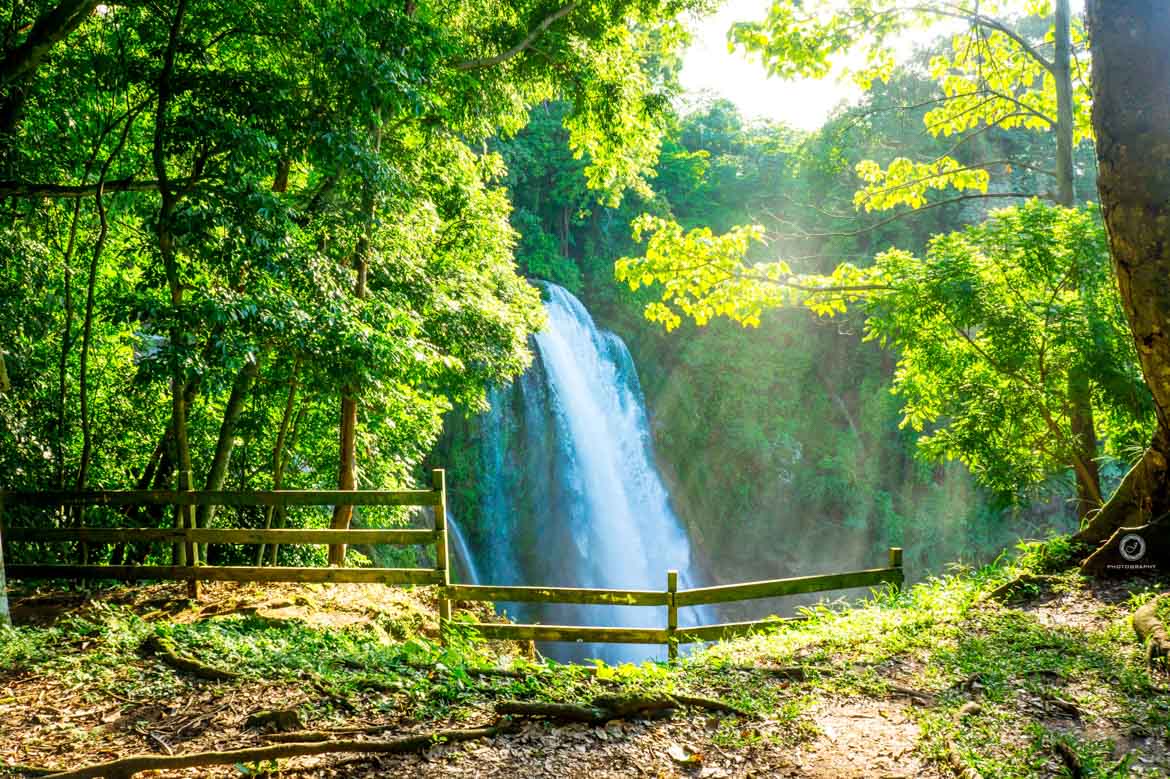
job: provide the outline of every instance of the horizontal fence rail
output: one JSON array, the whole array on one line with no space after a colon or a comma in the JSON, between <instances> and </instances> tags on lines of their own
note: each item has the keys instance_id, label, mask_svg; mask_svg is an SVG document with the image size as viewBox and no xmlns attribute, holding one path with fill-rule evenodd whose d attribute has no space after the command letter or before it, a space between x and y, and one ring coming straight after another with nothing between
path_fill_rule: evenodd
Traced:
<instances>
[{"instance_id":1,"label":"horizontal fence rail","mask_svg":"<svg viewBox=\"0 0 1170 779\"><path fill-rule=\"evenodd\" d=\"M387 491L285 490L248 492L148 490L102 491L0 491L0 511L5 507L169 506L266 507L271 508L349 506L429 506L435 509L434 529L376 529L204 528L185 521L181 511L175 527L67 528L0 527L3 543L39 543L120 544L163 543L186 549L187 559L195 559L197 544L282 545L435 545L435 568L324 568L287 566L135 565L89 565L14 564L6 566L7 574L12 579L101 579L187 581L191 596L198 597L198 581L373 583L392 585L449 585L446 548L445 477L441 468L432 472L432 489Z\"/></svg>"},{"instance_id":2,"label":"horizontal fence rail","mask_svg":"<svg viewBox=\"0 0 1170 779\"><path fill-rule=\"evenodd\" d=\"M422 585L442 583L442 572L436 569L355 568L224 566L81 565L18 565L7 566L8 575L12 578L37 579L90 579L267 582L379 583L393 585Z\"/></svg>"},{"instance_id":3,"label":"horizontal fence rail","mask_svg":"<svg viewBox=\"0 0 1170 779\"><path fill-rule=\"evenodd\" d=\"M445 588L444 595L453 600L499 602L532 602L576 604L646 606L664 606L669 604L669 593L649 590L590 589L572 588L556 588L516 586L452 585Z\"/></svg>"},{"instance_id":4,"label":"horizontal fence rail","mask_svg":"<svg viewBox=\"0 0 1170 779\"><path fill-rule=\"evenodd\" d=\"M761 581L681 590L677 589L677 571L667 571L665 591L512 586L450 585L442 589L442 597L454 601L525 602L634 606L667 606L667 628L632 628L472 622L463 624L487 639L606 643L665 644L672 659L676 657L678 644L714 641L753 634L795 621L773 617L759 620L684 627L678 627L678 609L688 607L809 593L888 585L901 586L904 582L901 548L890 548L888 567L849 572Z\"/></svg>"},{"instance_id":5,"label":"horizontal fence rail","mask_svg":"<svg viewBox=\"0 0 1170 779\"><path fill-rule=\"evenodd\" d=\"M339 544L358 544L419 545L435 543L439 535L433 530L395 529L353 529L349 530L313 529L146 528L113 528L47 529L15 527L5 529L5 539L11 541L118 543L191 541L206 544L253 544L276 543L284 545Z\"/></svg>"},{"instance_id":6,"label":"horizontal fence rail","mask_svg":"<svg viewBox=\"0 0 1170 779\"><path fill-rule=\"evenodd\" d=\"M46 491L42 492L0 491L0 500L9 505L56 506L119 506L152 505L237 507L244 506L270 506L277 507L346 505L353 506L436 506L443 498L437 490L379 491L343 491L339 490L311 491L288 490L244 492L204 491L131 490L121 491Z\"/></svg>"},{"instance_id":7,"label":"horizontal fence rail","mask_svg":"<svg viewBox=\"0 0 1170 779\"><path fill-rule=\"evenodd\" d=\"M179 521L171 528L41 528L0 526L0 554L7 543L47 543L114 544L165 543L191 550L205 544L322 545L362 544L435 546L435 568L370 568L267 566L158 565L8 565L8 576L15 579L105 579L186 581L197 598L197 581L375 583L398 586L437 585L440 637L446 638L453 602L514 602L655 607L667 607L666 628L555 625L471 622L459 624L490 640L647 644L667 645L670 659L676 658L679 644L713 641L754 634L794 621L775 617L751 621L678 627L679 608L802 594L904 583L901 548L890 548L888 567L856 571L678 590L678 572L667 571L665 591L531 586L451 585L448 558L445 475L441 469L434 470L431 490L371 491L299 491L235 492L142 490L71 492L0 492L0 521L4 506L204 506L285 508L299 506L433 506L435 525L429 529L373 529L201 528L180 519L191 510L178 512Z\"/></svg>"},{"instance_id":8,"label":"horizontal fence rail","mask_svg":"<svg viewBox=\"0 0 1170 779\"><path fill-rule=\"evenodd\" d=\"M902 584L902 573L900 567L889 567L852 572L771 580L684 590L676 594L676 605L680 607L694 606L827 591L879 585L885 583Z\"/></svg>"},{"instance_id":9,"label":"horizontal fence rail","mask_svg":"<svg viewBox=\"0 0 1170 779\"><path fill-rule=\"evenodd\" d=\"M667 644L671 636L666 629L541 625L502 623L471 623L464 625L475 630L484 638L498 640L523 640L565 642L647 644Z\"/></svg>"}]
</instances>

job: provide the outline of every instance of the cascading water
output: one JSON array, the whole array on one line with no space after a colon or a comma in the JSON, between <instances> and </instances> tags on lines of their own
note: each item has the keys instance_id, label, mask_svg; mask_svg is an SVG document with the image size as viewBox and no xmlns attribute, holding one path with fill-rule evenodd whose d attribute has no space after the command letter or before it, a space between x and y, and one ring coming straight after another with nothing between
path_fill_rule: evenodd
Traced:
<instances>
[{"instance_id":1,"label":"cascading water","mask_svg":"<svg viewBox=\"0 0 1170 779\"><path fill-rule=\"evenodd\" d=\"M454 556L454 569L458 577L457 582L463 584L479 584L481 580L478 568L463 531L453 515L448 512L446 519L449 535L451 550Z\"/></svg>"},{"instance_id":2,"label":"cascading water","mask_svg":"<svg viewBox=\"0 0 1170 779\"><path fill-rule=\"evenodd\" d=\"M668 493L654 464L648 421L636 370L625 344L616 335L599 330L579 300L562 288L549 283L545 307L549 323L534 339L537 362L514 386L491 393L492 410L479 420L478 506L460 507L460 514L477 513L476 532L470 546L484 583L663 590L668 568L680 571L680 586L693 586L696 578L689 541L670 505ZM601 606L523 606L506 610L526 621L563 624L664 627L664 608ZM660 648L641 647L549 645L543 651L559 659L602 658L609 662L645 659L660 654ZM679 617L683 624L694 624L693 616L685 608Z\"/></svg>"}]
</instances>

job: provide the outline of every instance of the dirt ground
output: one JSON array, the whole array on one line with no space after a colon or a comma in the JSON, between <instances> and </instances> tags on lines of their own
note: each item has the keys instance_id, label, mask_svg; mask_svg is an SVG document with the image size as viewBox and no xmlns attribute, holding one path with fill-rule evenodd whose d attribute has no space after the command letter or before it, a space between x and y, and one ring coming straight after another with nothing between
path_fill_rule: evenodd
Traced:
<instances>
[{"instance_id":1,"label":"dirt ground","mask_svg":"<svg viewBox=\"0 0 1170 779\"><path fill-rule=\"evenodd\" d=\"M602 726L528 720L495 737L454 744L438 743L419 753L383 756L338 754L289 758L273 776L370 777L801 777L833 779L955 776L944 759L924 757L920 715L931 699L910 694L841 695L777 680L783 699L799 706L799 714L731 719L688 708L661 719L611 721ZM361 691L343 707L322 706L322 690L308 678L303 683L253 678L213 682L177 673L156 658L129 654L117 661L128 667L108 669L106 681L84 673L86 654L101 651L100 641L81 638L60 647L62 673L0 668L0 772L23 777L19 766L66 768L136 754L168 755L270 744L270 734L246 722L259 709L300 709L306 729L366 728L370 733L354 737L385 739L443 729L481 727L497 721L489 698L451 709L448 715L419 721L404 716L403 693L390 689ZM371 585L304 586L211 584L195 608L183 600L181 588L171 585L141 586L91 593L49 590L18 593L12 603L17 624L46 626L118 604L149 622L183 624L243 613L269 622L294 621L323 631L368 627L391 643L398 626L424 634L432 630L433 596L423 590L408 591ZM1104 631L1116 622L1128 591L1120 585L1103 586L1042 597L1020 607L1039 622L1063 630ZM1109 738L1142 754L1131 775L1161 776L1168 753L1164 735L1092 730L1098 725L1071 717L1051 726L1076 730L1079 736ZM888 681L912 683L921 667L909 656L879 670ZM238 776L249 767L226 766L147 773L143 776ZM1065 776L1055 756L1039 775ZM121 686L107 680L131 674L142 682ZM736 678L728 677L722 689L735 693ZM504 655L522 653L523 647L503 647Z\"/></svg>"}]
</instances>

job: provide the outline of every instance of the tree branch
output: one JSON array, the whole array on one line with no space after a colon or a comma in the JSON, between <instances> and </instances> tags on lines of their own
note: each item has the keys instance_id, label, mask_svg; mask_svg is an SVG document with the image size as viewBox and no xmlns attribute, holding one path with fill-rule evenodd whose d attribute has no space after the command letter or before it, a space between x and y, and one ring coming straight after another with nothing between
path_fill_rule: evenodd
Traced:
<instances>
[{"instance_id":1,"label":"tree branch","mask_svg":"<svg viewBox=\"0 0 1170 779\"><path fill-rule=\"evenodd\" d=\"M974 10L967 10L959 6L944 7L932 6L916 6L914 10L967 21L975 25L1000 32L1009 38L1023 49L1025 53L1050 72L1055 68L1054 63L1045 57L1030 43L1018 33L998 20L983 15Z\"/></svg>"},{"instance_id":2,"label":"tree branch","mask_svg":"<svg viewBox=\"0 0 1170 779\"><path fill-rule=\"evenodd\" d=\"M8 181L0 181L0 197L51 198L87 198L97 195L98 184L81 184L77 185ZM153 192L159 190L159 182L155 180L120 179L105 182L102 188L104 193L119 192ZM172 183L177 185L187 180L177 180Z\"/></svg>"},{"instance_id":3,"label":"tree branch","mask_svg":"<svg viewBox=\"0 0 1170 779\"><path fill-rule=\"evenodd\" d=\"M52 47L76 29L98 4L98 0L63 0L60 4L43 14L37 19L25 40L5 55L0 64L0 84L7 86L28 76L36 69Z\"/></svg>"},{"instance_id":4,"label":"tree branch","mask_svg":"<svg viewBox=\"0 0 1170 779\"><path fill-rule=\"evenodd\" d=\"M791 234L772 236L773 239L816 239L859 236L877 229L896 220L921 213L927 210L950 204L969 200L1003 198L1025 199L1038 196L1037 193L1009 192L991 192L985 193L961 195L929 203L913 210L901 212L862 228L852 231L816 233ZM1049 195L1045 194L1044 198L1051 199Z\"/></svg>"},{"instance_id":5,"label":"tree branch","mask_svg":"<svg viewBox=\"0 0 1170 779\"><path fill-rule=\"evenodd\" d=\"M1004 159L974 163L947 170L941 171L897 184L892 186L870 192L865 192L865 197L859 202L864 203L878 196L894 192L948 176L952 174L974 170L981 170L995 166L1012 164L1012 160Z\"/></svg>"},{"instance_id":6,"label":"tree branch","mask_svg":"<svg viewBox=\"0 0 1170 779\"><path fill-rule=\"evenodd\" d=\"M558 9L540 21L534 29L523 39L515 45L500 54L490 57L461 62L455 65L457 70L464 71L482 69L496 66L519 54L528 48L553 24L573 11L578 6L578 0L574 0Z\"/></svg>"},{"instance_id":7,"label":"tree branch","mask_svg":"<svg viewBox=\"0 0 1170 779\"><path fill-rule=\"evenodd\" d=\"M88 779L96 777L130 777L137 773L149 770L162 770L256 762L303 756L337 753L382 754L397 754L422 751L436 744L458 742L494 737L511 727L505 720L501 725L461 730L449 730L405 736L389 740L340 740L320 742L287 743L217 752L204 752L174 755L138 755L49 774L52 779Z\"/></svg>"}]
</instances>

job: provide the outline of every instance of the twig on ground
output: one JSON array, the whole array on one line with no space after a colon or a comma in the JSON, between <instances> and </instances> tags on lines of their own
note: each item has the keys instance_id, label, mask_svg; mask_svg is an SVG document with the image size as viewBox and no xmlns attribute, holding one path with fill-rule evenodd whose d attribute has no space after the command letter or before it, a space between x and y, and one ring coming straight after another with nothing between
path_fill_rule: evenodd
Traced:
<instances>
[{"instance_id":1,"label":"twig on ground","mask_svg":"<svg viewBox=\"0 0 1170 779\"><path fill-rule=\"evenodd\" d=\"M493 737L507 730L511 723L504 722L494 726L470 729L437 731L411 735L389 740L356 740L352 739L318 742L275 744L227 751L190 753L170 756L152 755L137 755L50 774L51 779L94 779L98 777L125 779L143 771L227 765L333 753L396 754L422 751L435 744L467 741Z\"/></svg>"},{"instance_id":2,"label":"twig on ground","mask_svg":"<svg viewBox=\"0 0 1170 779\"><path fill-rule=\"evenodd\" d=\"M225 681L239 678L240 674L211 666L191 657L179 653L175 646L168 639L155 635L151 635L142 642L141 649L144 654L156 656L163 662L175 670L187 673L203 679L214 681Z\"/></svg>"},{"instance_id":3,"label":"twig on ground","mask_svg":"<svg viewBox=\"0 0 1170 779\"><path fill-rule=\"evenodd\" d=\"M1055 576L1028 573L1024 573L1005 583L983 596L980 600L984 601L1009 599L1016 594L1020 588L1027 586L1038 586L1051 583L1059 578Z\"/></svg>"},{"instance_id":4,"label":"twig on ground","mask_svg":"<svg viewBox=\"0 0 1170 779\"><path fill-rule=\"evenodd\" d=\"M1073 749L1066 743L1062 741L1057 741L1054 746L1056 752L1063 761L1068 769L1072 779L1081 779L1084 774L1082 764L1079 757Z\"/></svg>"}]
</instances>

